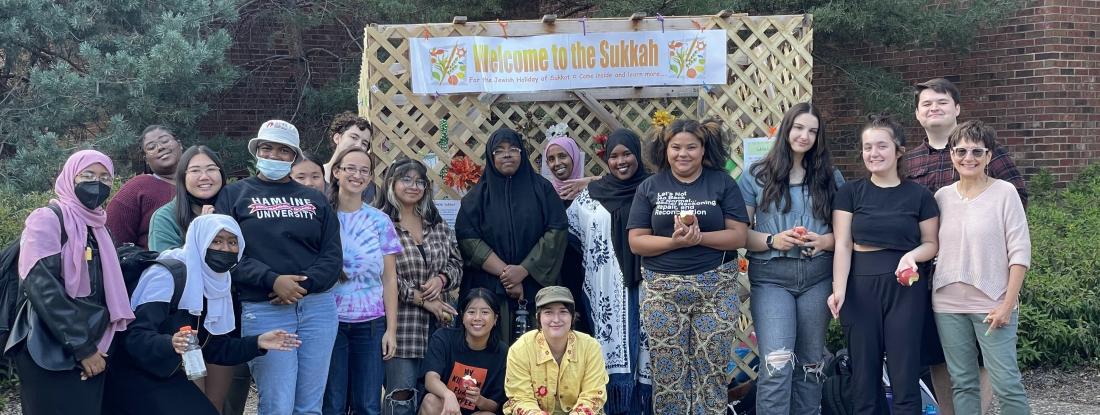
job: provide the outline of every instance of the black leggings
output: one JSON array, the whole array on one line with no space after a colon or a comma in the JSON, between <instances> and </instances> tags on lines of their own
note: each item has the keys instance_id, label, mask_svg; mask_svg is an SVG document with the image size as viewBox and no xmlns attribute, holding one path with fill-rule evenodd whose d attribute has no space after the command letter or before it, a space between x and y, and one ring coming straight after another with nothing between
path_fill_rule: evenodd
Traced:
<instances>
[{"instance_id":1,"label":"black leggings","mask_svg":"<svg viewBox=\"0 0 1100 415\"><path fill-rule=\"evenodd\" d=\"M920 415L922 399L918 381L921 371L921 343L926 309L930 307L927 278L923 278L910 287L901 286L897 281L894 272L904 251L883 250L874 252L854 252L845 300L841 312L841 323L848 341L852 372L852 387L855 413L869 415L889 413L886 408L878 408L879 396L884 393L881 386L882 361L884 352L887 357L887 370L891 380L893 395L893 415Z\"/></svg>"}]
</instances>

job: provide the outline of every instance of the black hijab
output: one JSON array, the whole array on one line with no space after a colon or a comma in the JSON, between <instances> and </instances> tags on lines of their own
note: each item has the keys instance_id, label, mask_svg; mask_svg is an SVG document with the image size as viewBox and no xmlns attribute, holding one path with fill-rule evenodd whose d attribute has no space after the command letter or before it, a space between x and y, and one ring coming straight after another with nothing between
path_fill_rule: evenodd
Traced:
<instances>
[{"instance_id":1,"label":"black hijab","mask_svg":"<svg viewBox=\"0 0 1100 415\"><path fill-rule=\"evenodd\" d=\"M480 239L487 243L498 257L507 264L520 264L545 233L550 229L568 229L568 224L562 203L549 181L537 174L530 163L527 150L523 145L521 137L516 131L502 127L491 135L485 150L485 171L479 183L463 198L455 226L457 239ZM521 150L517 171L510 177L502 175L493 164L492 150L504 141Z\"/></svg>"},{"instance_id":2,"label":"black hijab","mask_svg":"<svg viewBox=\"0 0 1100 415\"><path fill-rule=\"evenodd\" d=\"M609 172L602 178L589 184L588 189L591 198L601 203L611 216L611 240L624 276L624 281L630 286L638 283L642 280L640 268L641 258L630 251L628 240L627 224L633 200L638 186L650 175L645 169L642 159L640 138L633 131L626 129L618 129L610 134L605 146L603 159L606 163L613 149L620 145L625 146L636 158L638 167L634 174L626 180L621 180Z\"/></svg>"}]
</instances>

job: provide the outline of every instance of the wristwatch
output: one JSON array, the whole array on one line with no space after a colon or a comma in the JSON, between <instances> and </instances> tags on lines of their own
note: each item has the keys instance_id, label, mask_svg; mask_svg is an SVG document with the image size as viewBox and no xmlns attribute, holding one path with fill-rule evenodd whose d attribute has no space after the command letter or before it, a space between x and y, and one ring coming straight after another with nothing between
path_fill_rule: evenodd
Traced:
<instances>
[{"instance_id":1,"label":"wristwatch","mask_svg":"<svg viewBox=\"0 0 1100 415\"><path fill-rule=\"evenodd\" d=\"M769 234L766 239L766 244L768 248L774 250L773 241L774 234Z\"/></svg>"}]
</instances>

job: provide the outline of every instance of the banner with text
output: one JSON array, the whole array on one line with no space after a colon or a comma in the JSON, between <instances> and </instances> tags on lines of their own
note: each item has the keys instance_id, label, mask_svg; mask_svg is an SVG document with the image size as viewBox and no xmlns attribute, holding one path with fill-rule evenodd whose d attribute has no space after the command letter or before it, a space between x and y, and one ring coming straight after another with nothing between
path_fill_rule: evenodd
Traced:
<instances>
[{"instance_id":1,"label":"banner with text","mask_svg":"<svg viewBox=\"0 0 1100 415\"><path fill-rule=\"evenodd\" d=\"M410 39L410 56L413 93L420 94L527 92L621 86L653 86L726 84L726 34L724 30L654 31L548 35L510 38L473 36Z\"/></svg>"}]
</instances>

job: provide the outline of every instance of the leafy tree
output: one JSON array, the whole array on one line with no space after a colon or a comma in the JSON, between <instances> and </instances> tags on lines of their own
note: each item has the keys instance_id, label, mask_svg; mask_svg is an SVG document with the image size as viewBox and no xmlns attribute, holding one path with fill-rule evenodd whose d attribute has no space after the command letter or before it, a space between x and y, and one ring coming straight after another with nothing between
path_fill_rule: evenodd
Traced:
<instances>
[{"instance_id":1,"label":"leafy tree","mask_svg":"<svg viewBox=\"0 0 1100 415\"><path fill-rule=\"evenodd\" d=\"M224 27L238 18L234 0L170 0L153 2L130 0L80 0L59 2L39 0L0 0L0 55L4 60L0 72L0 151L5 157L0 163L3 185L23 190L49 190L54 176L64 159L74 148L94 146L111 154L121 174L142 170L143 165L136 155L138 135L147 124L166 124L184 139L196 137L190 128L209 110L204 98L229 86L238 74L235 68L227 62L225 53L233 41Z\"/></svg>"}]
</instances>

